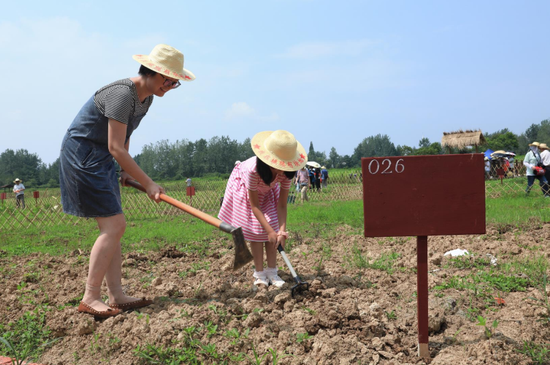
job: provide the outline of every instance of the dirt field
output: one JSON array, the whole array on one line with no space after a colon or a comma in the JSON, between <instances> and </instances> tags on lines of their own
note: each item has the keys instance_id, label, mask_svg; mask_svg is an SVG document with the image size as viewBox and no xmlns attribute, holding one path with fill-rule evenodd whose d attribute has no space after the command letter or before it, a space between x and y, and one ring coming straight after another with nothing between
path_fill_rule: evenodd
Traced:
<instances>
[{"instance_id":1,"label":"dirt field","mask_svg":"<svg viewBox=\"0 0 550 365\"><path fill-rule=\"evenodd\" d=\"M253 290L251 265L234 273L222 270L232 256L230 238L212 243L211 254L201 257L170 249L154 253L133 253L125 255L123 266L125 286L129 295L153 297L156 303L140 311L129 312L104 321L96 321L90 316L77 313L78 298L82 295L87 272L86 253L75 252L65 257L34 256L22 258L1 258L0 263L4 270L0 284L0 321L9 323L41 303L48 303L54 309L47 312L46 324L59 339L40 359L43 364L139 364L154 363L139 358L134 350L139 346L144 352L148 343L161 350L190 348L200 364L226 363L302 364L534 364L529 357L517 351L526 340L543 345L550 337L550 323L541 321L546 310L525 298L542 296L534 287L524 292L493 293L506 301L503 305L484 299L466 290L431 290L454 275L468 275L474 268L457 268L444 253L457 248L466 249L482 257L489 253L497 258L497 264L539 254L550 257L550 249L546 243L550 235L550 224L524 231L511 230L502 234L490 226L486 236L455 236L429 237L429 302L431 359L417 358L416 279L416 238L368 239L352 233L349 227L341 227L331 240L321 239L296 240L289 257L297 272L312 285L310 291L292 298L289 289L293 281L282 259L278 257L281 277L287 281L288 288ZM391 252L399 253L394 263L395 272L374 268L359 268L352 263L362 257L371 263ZM472 310L479 309L489 324L498 319L498 326L489 338L471 316ZM362 256L353 253L353 247L361 248ZM26 282L25 288L17 288L20 282Z\"/></svg>"}]
</instances>

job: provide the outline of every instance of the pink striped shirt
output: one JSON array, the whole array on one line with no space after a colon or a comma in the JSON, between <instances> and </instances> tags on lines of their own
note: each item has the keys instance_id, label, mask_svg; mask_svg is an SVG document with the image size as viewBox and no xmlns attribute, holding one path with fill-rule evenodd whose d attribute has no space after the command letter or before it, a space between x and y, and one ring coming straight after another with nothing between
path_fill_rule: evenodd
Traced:
<instances>
[{"instance_id":1,"label":"pink striped shirt","mask_svg":"<svg viewBox=\"0 0 550 365\"><path fill-rule=\"evenodd\" d=\"M280 189L289 190L291 182L285 175L277 175L275 179L270 185L266 185L261 178L256 170L256 155L235 166L227 184L226 190L221 208L218 216L221 220L234 226L242 228L245 239L255 242L267 242L267 233L263 227L254 215L251 208L249 194L248 190L253 191L257 191L260 209L269 225L277 232L279 229L279 225L277 211L277 207L280 194Z\"/></svg>"}]
</instances>

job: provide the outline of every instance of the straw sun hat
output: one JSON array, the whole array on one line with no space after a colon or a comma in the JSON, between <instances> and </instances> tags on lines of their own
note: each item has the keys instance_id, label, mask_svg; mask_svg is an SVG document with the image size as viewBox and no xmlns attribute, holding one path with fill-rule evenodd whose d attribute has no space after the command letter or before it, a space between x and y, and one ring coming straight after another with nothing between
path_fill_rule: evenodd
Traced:
<instances>
[{"instance_id":1,"label":"straw sun hat","mask_svg":"<svg viewBox=\"0 0 550 365\"><path fill-rule=\"evenodd\" d=\"M545 143L541 143L539 146L539 149L548 149L548 147Z\"/></svg>"},{"instance_id":2,"label":"straw sun hat","mask_svg":"<svg viewBox=\"0 0 550 365\"><path fill-rule=\"evenodd\" d=\"M539 145L539 142L535 142L537 141L533 142L530 144L528 145L530 146L534 146L539 147L540 143Z\"/></svg>"},{"instance_id":3,"label":"straw sun hat","mask_svg":"<svg viewBox=\"0 0 550 365\"><path fill-rule=\"evenodd\" d=\"M296 171L304 167L307 161L307 155L302 145L295 139L294 135L287 131L280 130L274 131L266 131L257 133L251 140L251 145L253 150L257 157L271 167L284 171Z\"/></svg>"},{"instance_id":4,"label":"straw sun hat","mask_svg":"<svg viewBox=\"0 0 550 365\"><path fill-rule=\"evenodd\" d=\"M195 80L195 75L184 67L184 55L178 50L165 44L160 44L155 46L149 55L134 55L132 58L144 66L158 73L176 79L186 81L191 81Z\"/></svg>"},{"instance_id":5,"label":"straw sun hat","mask_svg":"<svg viewBox=\"0 0 550 365\"><path fill-rule=\"evenodd\" d=\"M17 177L14 181L14 183L20 182L22 181L18 178Z\"/></svg>"}]
</instances>

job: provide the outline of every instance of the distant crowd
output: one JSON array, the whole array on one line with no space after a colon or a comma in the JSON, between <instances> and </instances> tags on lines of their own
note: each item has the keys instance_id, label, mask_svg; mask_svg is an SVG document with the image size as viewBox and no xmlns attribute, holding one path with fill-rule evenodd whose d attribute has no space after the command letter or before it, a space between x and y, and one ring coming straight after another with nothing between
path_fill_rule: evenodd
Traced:
<instances>
[{"instance_id":1,"label":"distant crowd","mask_svg":"<svg viewBox=\"0 0 550 365\"><path fill-rule=\"evenodd\" d=\"M302 203L309 200L308 191L315 192L321 192L323 189L328 187L329 175L327 168L322 166L318 165L306 165L295 173L292 183L295 187L295 191L299 194ZM288 202L293 204L296 200L296 195L292 192L288 198Z\"/></svg>"},{"instance_id":2,"label":"distant crowd","mask_svg":"<svg viewBox=\"0 0 550 365\"><path fill-rule=\"evenodd\" d=\"M550 198L550 152L547 144L534 141L529 144L529 151L527 152L523 161L516 161L514 153L502 151L492 153L489 157L485 156L485 176L486 180L497 178L503 179L517 177L525 175L527 178L527 186L525 192L528 197L535 181L538 180L544 197Z\"/></svg>"}]
</instances>

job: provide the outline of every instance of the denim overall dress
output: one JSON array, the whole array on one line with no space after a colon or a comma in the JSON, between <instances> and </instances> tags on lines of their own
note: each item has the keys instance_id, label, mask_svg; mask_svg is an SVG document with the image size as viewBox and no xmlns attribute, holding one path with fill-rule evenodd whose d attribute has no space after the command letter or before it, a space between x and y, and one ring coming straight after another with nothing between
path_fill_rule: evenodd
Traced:
<instances>
[{"instance_id":1,"label":"denim overall dress","mask_svg":"<svg viewBox=\"0 0 550 365\"><path fill-rule=\"evenodd\" d=\"M114 160L108 149L108 118L103 115L94 102L94 96L92 96L76 116L63 139L60 156L60 177L61 201L64 213L81 217L108 217L122 213L120 190ZM139 125L145 114L139 115L132 115L128 122L126 138L126 143L133 132Z\"/></svg>"}]
</instances>

